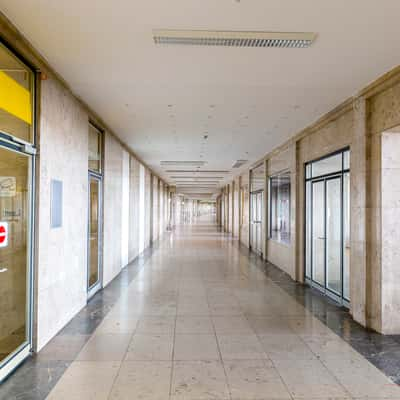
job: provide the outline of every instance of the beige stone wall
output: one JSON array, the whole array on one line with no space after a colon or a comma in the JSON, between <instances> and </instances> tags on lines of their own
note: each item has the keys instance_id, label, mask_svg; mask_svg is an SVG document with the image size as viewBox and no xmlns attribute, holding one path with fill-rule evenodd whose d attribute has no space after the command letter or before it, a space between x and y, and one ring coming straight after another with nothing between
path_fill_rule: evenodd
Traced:
<instances>
[{"instance_id":1,"label":"beige stone wall","mask_svg":"<svg viewBox=\"0 0 400 400\"><path fill-rule=\"evenodd\" d=\"M103 261L103 286L107 285L121 270L122 266L121 251L122 190L123 149L120 143L111 135L107 133L105 134L104 171L104 223L103 234L104 238Z\"/></svg>"},{"instance_id":2,"label":"beige stone wall","mask_svg":"<svg viewBox=\"0 0 400 400\"><path fill-rule=\"evenodd\" d=\"M40 101L41 115L40 122L40 153L37 172L38 177L38 213L36 225L37 231L36 298L35 334L37 350L41 348L86 304L87 294L86 290L87 280L87 215L88 193L88 116L79 104L62 86L52 79L42 81ZM63 224L61 228L50 229L50 185L52 178L63 182Z\"/></svg>"},{"instance_id":3,"label":"beige stone wall","mask_svg":"<svg viewBox=\"0 0 400 400\"><path fill-rule=\"evenodd\" d=\"M267 246L266 257L268 261L278 266L287 273L294 279L296 279L296 193L296 181L297 177L296 160L296 144L292 144L276 153L267 160L267 174L268 178L282 172L290 172L291 179L290 202L290 244L282 243L269 239L269 226L268 217L267 218ZM269 198L265 198L268 204L267 211L268 209L267 217L269 214Z\"/></svg>"},{"instance_id":4,"label":"beige stone wall","mask_svg":"<svg viewBox=\"0 0 400 400\"><path fill-rule=\"evenodd\" d=\"M240 242L247 247L249 247L249 206L250 208L249 201L249 173L247 172L240 176L240 205L241 212L240 221Z\"/></svg>"},{"instance_id":5,"label":"beige stone wall","mask_svg":"<svg viewBox=\"0 0 400 400\"><path fill-rule=\"evenodd\" d=\"M239 198L240 190L240 177L238 177L234 180L233 185L233 235L235 238L239 238L239 234L240 204Z\"/></svg>"},{"instance_id":6,"label":"beige stone wall","mask_svg":"<svg viewBox=\"0 0 400 400\"><path fill-rule=\"evenodd\" d=\"M139 220L140 208L140 164L132 155L130 158L130 194L129 217L130 224L129 235L129 261L134 260L139 254L139 232L140 224Z\"/></svg>"},{"instance_id":7,"label":"beige stone wall","mask_svg":"<svg viewBox=\"0 0 400 400\"><path fill-rule=\"evenodd\" d=\"M159 189L158 178L154 176L153 175L152 182L152 240L155 241L158 239L159 233Z\"/></svg>"},{"instance_id":8,"label":"beige stone wall","mask_svg":"<svg viewBox=\"0 0 400 400\"><path fill-rule=\"evenodd\" d=\"M385 88L367 97L367 124L366 128L368 139L367 195L366 199L368 208L366 232L368 255L366 287L367 295L367 323L374 329L386 333L400 333L400 299L398 265L398 244L396 240L398 219L397 206L399 199L397 191L398 171L397 161L399 156L398 137L397 133L400 122L400 84L394 75L394 83L390 80L385 84Z\"/></svg>"},{"instance_id":9,"label":"beige stone wall","mask_svg":"<svg viewBox=\"0 0 400 400\"><path fill-rule=\"evenodd\" d=\"M151 188L151 173L146 167L145 172L145 242L144 247L146 248L150 246L151 235L152 225L152 217Z\"/></svg>"}]
</instances>

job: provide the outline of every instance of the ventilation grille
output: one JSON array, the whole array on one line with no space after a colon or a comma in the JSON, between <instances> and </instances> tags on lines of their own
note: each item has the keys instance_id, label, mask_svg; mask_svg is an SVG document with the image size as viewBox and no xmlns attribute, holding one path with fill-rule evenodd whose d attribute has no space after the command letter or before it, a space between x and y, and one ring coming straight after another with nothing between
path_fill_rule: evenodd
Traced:
<instances>
[{"instance_id":1,"label":"ventilation grille","mask_svg":"<svg viewBox=\"0 0 400 400\"><path fill-rule=\"evenodd\" d=\"M256 32L234 31L213 31L191 30L153 30L153 37L155 44L166 45L188 45L211 46L246 47L262 47L285 48L305 48L310 46L316 38L316 34L305 32Z\"/></svg>"},{"instance_id":2,"label":"ventilation grille","mask_svg":"<svg viewBox=\"0 0 400 400\"><path fill-rule=\"evenodd\" d=\"M235 164L231 167L234 168L239 168L245 164L248 160L237 160Z\"/></svg>"}]
</instances>

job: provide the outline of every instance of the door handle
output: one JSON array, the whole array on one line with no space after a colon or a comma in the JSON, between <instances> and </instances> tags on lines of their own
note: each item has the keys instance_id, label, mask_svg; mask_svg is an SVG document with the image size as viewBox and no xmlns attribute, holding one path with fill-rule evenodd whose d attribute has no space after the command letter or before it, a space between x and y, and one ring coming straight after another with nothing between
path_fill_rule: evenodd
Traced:
<instances>
[{"instance_id":1,"label":"door handle","mask_svg":"<svg viewBox=\"0 0 400 400\"><path fill-rule=\"evenodd\" d=\"M317 239L323 240L327 239L324 237L318 237Z\"/></svg>"}]
</instances>

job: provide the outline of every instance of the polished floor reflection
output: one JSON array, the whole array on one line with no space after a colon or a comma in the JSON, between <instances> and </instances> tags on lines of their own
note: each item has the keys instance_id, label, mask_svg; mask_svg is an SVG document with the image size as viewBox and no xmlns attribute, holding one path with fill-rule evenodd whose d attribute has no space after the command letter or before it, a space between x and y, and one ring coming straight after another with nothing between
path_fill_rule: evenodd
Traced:
<instances>
[{"instance_id":1,"label":"polished floor reflection","mask_svg":"<svg viewBox=\"0 0 400 400\"><path fill-rule=\"evenodd\" d=\"M94 332L48 397L53 400L90 398L97 399L231 399L352 398L400 398L400 389L352 347L316 318L259 269L250 269L248 257L241 255L229 239L218 233L213 226L200 224L183 228L162 244Z\"/></svg>"},{"instance_id":2,"label":"polished floor reflection","mask_svg":"<svg viewBox=\"0 0 400 400\"><path fill-rule=\"evenodd\" d=\"M107 399L119 400L192 399L235 399L400 399L400 388L365 357L384 353L398 354L399 345L394 339L367 332L353 322L346 312L319 295L294 283L276 268L249 254L229 237L219 232L213 224L200 221L197 225L183 227L165 238L139 268L128 267L119 278L103 291L33 360L43 369L30 370L24 366L5 385L21 385L27 388L33 373L40 377L25 392L14 395L10 388L4 399L43 399L45 392L48 400ZM46 387L46 367L54 384Z\"/></svg>"}]
</instances>

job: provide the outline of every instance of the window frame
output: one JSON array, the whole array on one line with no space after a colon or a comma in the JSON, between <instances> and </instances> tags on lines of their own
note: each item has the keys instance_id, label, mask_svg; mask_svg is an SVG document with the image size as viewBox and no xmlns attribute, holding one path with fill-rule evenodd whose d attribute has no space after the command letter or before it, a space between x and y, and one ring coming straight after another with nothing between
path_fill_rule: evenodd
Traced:
<instances>
[{"instance_id":1,"label":"window frame","mask_svg":"<svg viewBox=\"0 0 400 400\"><path fill-rule=\"evenodd\" d=\"M100 177L103 175L104 163L104 130L102 129L96 124L91 120L89 120L88 127L88 171L91 173ZM96 130L99 136L99 145L100 155L99 166L99 170L95 170L90 168L89 149L89 131L90 127L91 127Z\"/></svg>"},{"instance_id":2,"label":"window frame","mask_svg":"<svg viewBox=\"0 0 400 400\"><path fill-rule=\"evenodd\" d=\"M292 213L291 208L292 192L291 194L292 188L291 170L284 170L279 172L268 177L268 190L269 194L268 196L269 214L268 212L269 219L268 236L268 240L278 243L282 245L289 246L292 244L291 223L291 219ZM273 225L272 221L273 219L272 212L273 208L272 205L273 201L272 194L272 183L274 179L281 177L282 176L289 176L288 206L288 239L287 241L280 239L276 237L272 234L273 229Z\"/></svg>"}]
</instances>

